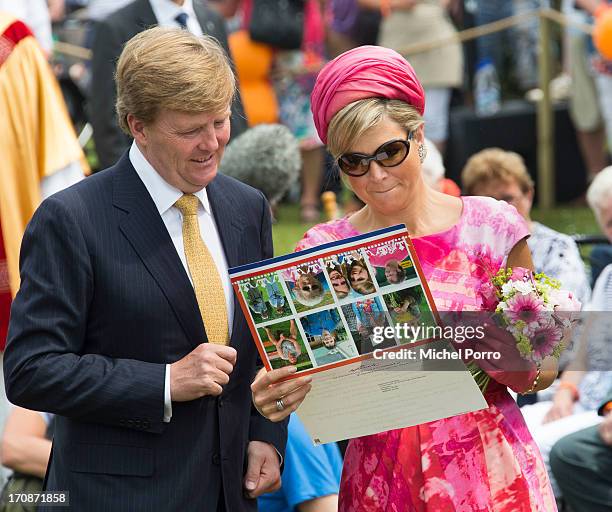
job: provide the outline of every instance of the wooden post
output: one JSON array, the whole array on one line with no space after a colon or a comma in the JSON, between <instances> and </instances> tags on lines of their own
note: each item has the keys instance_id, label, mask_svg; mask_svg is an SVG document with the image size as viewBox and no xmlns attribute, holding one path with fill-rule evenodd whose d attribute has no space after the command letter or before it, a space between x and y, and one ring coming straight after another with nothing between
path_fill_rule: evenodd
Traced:
<instances>
[{"instance_id":1,"label":"wooden post","mask_svg":"<svg viewBox=\"0 0 612 512\"><path fill-rule=\"evenodd\" d=\"M549 18L541 15L539 19L539 57L538 61L539 85L542 92L542 99L538 102L537 113L537 144L538 164L537 175L538 179L537 188L538 206L545 210L553 208L555 200L555 173L554 150L554 114L550 91L550 84L552 73L551 50L551 22Z\"/></svg>"}]
</instances>

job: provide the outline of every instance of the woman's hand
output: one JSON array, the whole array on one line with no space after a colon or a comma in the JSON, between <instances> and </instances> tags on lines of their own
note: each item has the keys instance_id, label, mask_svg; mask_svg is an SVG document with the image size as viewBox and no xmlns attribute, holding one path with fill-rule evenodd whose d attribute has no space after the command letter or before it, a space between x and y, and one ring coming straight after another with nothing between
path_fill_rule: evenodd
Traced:
<instances>
[{"instance_id":1,"label":"woman's hand","mask_svg":"<svg viewBox=\"0 0 612 512\"><path fill-rule=\"evenodd\" d=\"M278 422L283 420L298 408L311 388L312 376L307 376L282 382L281 380L293 374L298 370L295 366L289 366L267 372L265 369L260 370L251 386L253 403L261 415L274 422Z\"/></svg>"},{"instance_id":2,"label":"woman's hand","mask_svg":"<svg viewBox=\"0 0 612 512\"><path fill-rule=\"evenodd\" d=\"M571 415L573 414L575 401L571 390L565 388L561 388L556 391L553 400L553 405L546 414L542 422L544 424L552 422Z\"/></svg>"},{"instance_id":3,"label":"woman's hand","mask_svg":"<svg viewBox=\"0 0 612 512\"><path fill-rule=\"evenodd\" d=\"M491 323L483 324L484 334L482 340L474 340L473 348L481 357L476 359L477 363L491 378L500 383L519 393L530 389L538 374L538 370L535 364L522 358L517 348L515 339L510 332ZM499 354L498 359L494 358L494 354Z\"/></svg>"}]
</instances>

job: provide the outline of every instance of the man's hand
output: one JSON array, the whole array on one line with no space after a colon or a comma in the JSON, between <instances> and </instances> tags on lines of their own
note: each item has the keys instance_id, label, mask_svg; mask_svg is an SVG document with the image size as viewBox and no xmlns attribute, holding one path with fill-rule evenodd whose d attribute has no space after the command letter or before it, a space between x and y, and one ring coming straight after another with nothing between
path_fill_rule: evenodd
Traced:
<instances>
[{"instance_id":1,"label":"man's hand","mask_svg":"<svg viewBox=\"0 0 612 512\"><path fill-rule=\"evenodd\" d=\"M244 484L247 494L250 498L256 498L264 493L273 492L279 489L281 484L280 465L279 455L276 450L271 444L259 441L250 441L247 450L248 464L247 471L244 480Z\"/></svg>"},{"instance_id":2,"label":"man's hand","mask_svg":"<svg viewBox=\"0 0 612 512\"><path fill-rule=\"evenodd\" d=\"M234 348L223 345L208 343L203 343L177 362L171 364L170 379L171 401L190 401L206 395L219 396L222 392L223 388L229 381L229 377L236 362L237 353Z\"/></svg>"},{"instance_id":3,"label":"man's hand","mask_svg":"<svg viewBox=\"0 0 612 512\"><path fill-rule=\"evenodd\" d=\"M608 412L603 421L599 424L599 433L602 439L605 444L612 447L612 412Z\"/></svg>"}]
</instances>

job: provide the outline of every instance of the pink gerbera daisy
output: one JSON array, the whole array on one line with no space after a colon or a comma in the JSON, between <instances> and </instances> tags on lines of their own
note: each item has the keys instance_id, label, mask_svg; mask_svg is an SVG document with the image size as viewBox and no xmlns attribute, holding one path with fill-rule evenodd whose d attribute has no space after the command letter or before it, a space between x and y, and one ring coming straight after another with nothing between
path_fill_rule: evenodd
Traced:
<instances>
[{"instance_id":1,"label":"pink gerbera daisy","mask_svg":"<svg viewBox=\"0 0 612 512\"><path fill-rule=\"evenodd\" d=\"M536 360L541 360L548 356L552 355L554 350L561 340L562 334L562 330L555 326L553 322L549 324L542 326L536 329L534 333L531 337L531 344L533 348L533 358Z\"/></svg>"},{"instance_id":2,"label":"pink gerbera daisy","mask_svg":"<svg viewBox=\"0 0 612 512\"><path fill-rule=\"evenodd\" d=\"M545 312L544 303L540 297L532 293L525 295L518 293L507 301L507 309L504 311L510 323L515 323L518 321L522 321L529 325L535 322L541 322L543 312Z\"/></svg>"}]
</instances>

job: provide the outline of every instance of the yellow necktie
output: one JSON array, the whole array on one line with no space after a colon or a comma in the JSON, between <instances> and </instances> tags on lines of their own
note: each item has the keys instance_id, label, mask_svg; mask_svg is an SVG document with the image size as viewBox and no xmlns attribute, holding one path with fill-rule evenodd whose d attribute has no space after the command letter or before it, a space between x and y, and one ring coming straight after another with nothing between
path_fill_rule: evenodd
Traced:
<instances>
[{"instance_id":1,"label":"yellow necktie","mask_svg":"<svg viewBox=\"0 0 612 512\"><path fill-rule=\"evenodd\" d=\"M184 194L174 205L182 212L183 220L182 230L185 253L189 270L194 284L195 293L208 338L208 342L227 345L229 340L228 327L228 319L223 285L215 263L208 249L201 238L197 214L198 206L198 198L190 194Z\"/></svg>"}]
</instances>

